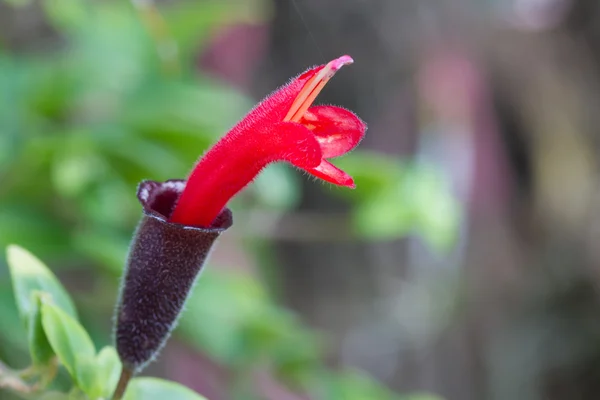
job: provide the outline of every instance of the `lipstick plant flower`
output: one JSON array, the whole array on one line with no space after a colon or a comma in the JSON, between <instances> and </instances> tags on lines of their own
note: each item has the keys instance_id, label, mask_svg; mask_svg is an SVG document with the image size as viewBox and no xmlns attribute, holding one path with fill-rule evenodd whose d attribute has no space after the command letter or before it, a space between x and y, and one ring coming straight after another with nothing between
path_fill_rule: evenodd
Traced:
<instances>
[{"instance_id":1,"label":"lipstick plant flower","mask_svg":"<svg viewBox=\"0 0 600 400\"><path fill-rule=\"evenodd\" d=\"M120 381L113 398L120 400L130 378L152 360L160 350L174 327L190 291L214 243L221 233L232 225L232 214L226 206L229 200L251 182L264 167L273 162L287 162L327 182L351 188L355 187L353 178L327 161L347 153L356 147L365 134L366 126L353 112L337 106L313 106L314 100L332 76L343 66L354 62L349 56L342 56L326 64L309 69L274 92L254 108L221 139L201 157L187 180L169 180L165 182L144 181L139 186L137 195L145 213L132 240L115 315L115 332L116 348L123 365Z\"/></svg>"},{"instance_id":2,"label":"lipstick plant flower","mask_svg":"<svg viewBox=\"0 0 600 400\"><path fill-rule=\"evenodd\" d=\"M312 106L315 99L331 77L343 66L354 61L348 56L343 56L326 64L310 69L293 79L288 84L277 90L260 103L203 156L193 170L170 218L171 222L195 226L208 226L232 197L249 183L267 164L278 161L285 161L317 177L334 184L354 188L354 182L350 176L330 163L328 159L342 155L355 148L364 136L366 126L355 114L343 108L334 106Z\"/></svg>"}]
</instances>

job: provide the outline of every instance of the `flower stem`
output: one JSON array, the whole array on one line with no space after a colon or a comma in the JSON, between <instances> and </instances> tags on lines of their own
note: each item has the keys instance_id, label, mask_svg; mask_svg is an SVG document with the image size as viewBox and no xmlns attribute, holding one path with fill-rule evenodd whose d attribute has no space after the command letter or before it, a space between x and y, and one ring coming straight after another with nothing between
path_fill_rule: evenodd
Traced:
<instances>
[{"instance_id":1,"label":"flower stem","mask_svg":"<svg viewBox=\"0 0 600 400\"><path fill-rule=\"evenodd\" d=\"M120 400L122 399L130 381L133 375L133 371L123 366L121 373L117 386L113 395L112 400Z\"/></svg>"},{"instance_id":2,"label":"flower stem","mask_svg":"<svg viewBox=\"0 0 600 400\"><path fill-rule=\"evenodd\" d=\"M17 393L26 394L33 392L34 388L30 386L24 381L20 378L18 374L7 367L4 363L0 362L0 388L5 388L13 391Z\"/></svg>"}]
</instances>

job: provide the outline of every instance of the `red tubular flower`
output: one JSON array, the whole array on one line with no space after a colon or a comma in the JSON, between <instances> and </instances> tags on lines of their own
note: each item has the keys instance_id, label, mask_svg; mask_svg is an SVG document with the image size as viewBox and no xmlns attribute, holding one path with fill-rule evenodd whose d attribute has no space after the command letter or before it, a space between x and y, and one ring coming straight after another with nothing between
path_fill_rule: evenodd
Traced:
<instances>
[{"instance_id":1,"label":"red tubular flower","mask_svg":"<svg viewBox=\"0 0 600 400\"><path fill-rule=\"evenodd\" d=\"M231 198L253 180L258 173L269 163L280 161L288 162L327 182L352 188L356 187L350 176L326 160L342 155L356 147L363 137L367 126L352 112L336 106L311 106L316 97L331 77L343 66L354 61L348 56L343 56L326 64L307 70L273 93L260 103L201 158L193 170L170 218L170 222L193 226L205 227L210 225Z\"/></svg>"},{"instance_id":2,"label":"red tubular flower","mask_svg":"<svg viewBox=\"0 0 600 400\"><path fill-rule=\"evenodd\" d=\"M351 112L335 106L310 106L329 79L344 65L353 62L349 56L343 56L325 65L308 70L264 100L200 159L187 181L171 180L164 182L144 181L138 187L138 198L144 210L144 215L133 237L120 291L115 318L115 338L117 351L123 366L120 379L113 399L121 398L131 377L143 369L158 353L174 328L190 291L216 240L233 222L231 212L225 207L230 198L250 182L267 164L277 161L288 162L326 181L342 186L355 187L351 177L326 160L342 155L353 149L363 137L366 129L365 124Z\"/></svg>"}]
</instances>

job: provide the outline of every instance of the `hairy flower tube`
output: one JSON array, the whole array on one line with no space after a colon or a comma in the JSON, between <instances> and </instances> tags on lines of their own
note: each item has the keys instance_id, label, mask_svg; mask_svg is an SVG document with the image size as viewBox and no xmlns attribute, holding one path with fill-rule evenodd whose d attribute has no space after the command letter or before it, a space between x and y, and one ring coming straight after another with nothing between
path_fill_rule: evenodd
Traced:
<instances>
[{"instance_id":1,"label":"hairy flower tube","mask_svg":"<svg viewBox=\"0 0 600 400\"><path fill-rule=\"evenodd\" d=\"M324 65L309 69L269 96L236 125L199 160L187 181L171 180L165 182L143 181L138 188L138 198L144 210L144 215L132 240L115 314L115 337L117 351L123 364L121 379L113 398L121 398L131 376L139 371L158 354L175 325L190 291L218 236L232 225L232 216L225 204L256 177L267 164L278 161L288 162L327 182L353 188L354 182L350 176L330 163L328 159L342 155L353 149L364 136L366 125L349 110L333 106L312 106L313 101L330 78L344 65L353 62L349 56L343 56Z\"/></svg>"},{"instance_id":2,"label":"hairy flower tube","mask_svg":"<svg viewBox=\"0 0 600 400\"><path fill-rule=\"evenodd\" d=\"M343 155L356 147L365 134L366 126L355 114L343 108L334 106L312 106L313 102L330 78L343 66L354 61L348 56L343 56L326 64L311 69L301 74L263 100L243 119L236 125L200 159L189 177L185 188L169 221L194 226L209 226L231 198L248 184L267 164L278 161L285 161L317 177L334 184L354 188L354 182L350 176L330 163L327 159Z\"/></svg>"}]
</instances>

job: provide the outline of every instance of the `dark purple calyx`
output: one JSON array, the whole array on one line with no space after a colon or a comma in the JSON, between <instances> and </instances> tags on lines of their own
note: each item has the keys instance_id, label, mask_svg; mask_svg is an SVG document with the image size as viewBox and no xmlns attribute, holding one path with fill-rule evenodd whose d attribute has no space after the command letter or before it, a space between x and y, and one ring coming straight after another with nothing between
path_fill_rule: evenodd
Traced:
<instances>
[{"instance_id":1,"label":"dark purple calyx","mask_svg":"<svg viewBox=\"0 0 600 400\"><path fill-rule=\"evenodd\" d=\"M139 186L137 196L144 209L144 215L133 237L122 283L115 317L116 321L115 336L117 351L125 368L137 373L157 355L174 327L190 291L215 241L221 233L232 225L232 215L229 209L223 209L209 228L202 228L167 222L181 193L185 186L185 182L180 180L170 180L163 183L151 181L143 181Z\"/></svg>"}]
</instances>

